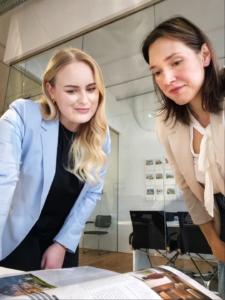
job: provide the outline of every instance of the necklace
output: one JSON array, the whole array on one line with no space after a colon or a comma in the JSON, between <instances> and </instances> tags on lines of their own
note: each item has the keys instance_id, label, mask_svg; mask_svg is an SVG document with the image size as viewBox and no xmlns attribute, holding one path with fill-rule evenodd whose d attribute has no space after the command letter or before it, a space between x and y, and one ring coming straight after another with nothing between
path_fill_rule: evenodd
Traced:
<instances>
[{"instance_id":1,"label":"necklace","mask_svg":"<svg viewBox=\"0 0 225 300\"><path fill-rule=\"evenodd\" d=\"M64 129L62 124L60 122L61 126L61 127L65 136L71 146L74 139L73 137L74 133L73 132L72 137L73 138L69 139ZM72 143L71 141L72 139Z\"/></svg>"}]
</instances>

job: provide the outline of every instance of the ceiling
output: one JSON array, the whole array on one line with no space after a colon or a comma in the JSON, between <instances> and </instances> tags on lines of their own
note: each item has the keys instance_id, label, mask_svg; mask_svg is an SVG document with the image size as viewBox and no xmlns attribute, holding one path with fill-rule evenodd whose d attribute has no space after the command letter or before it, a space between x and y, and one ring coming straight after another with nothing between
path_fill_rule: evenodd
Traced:
<instances>
[{"instance_id":1,"label":"ceiling","mask_svg":"<svg viewBox=\"0 0 225 300\"><path fill-rule=\"evenodd\" d=\"M0 0L0 15L2 15L11 10L29 0Z\"/></svg>"}]
</instances>

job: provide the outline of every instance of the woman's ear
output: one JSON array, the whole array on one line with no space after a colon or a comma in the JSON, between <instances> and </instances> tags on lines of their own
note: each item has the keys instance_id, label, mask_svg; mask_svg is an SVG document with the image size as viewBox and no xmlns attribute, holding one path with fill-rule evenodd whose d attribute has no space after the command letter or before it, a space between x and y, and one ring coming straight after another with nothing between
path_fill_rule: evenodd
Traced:
<instances>
[{"instance_id":1,"label":"woman's ear","mask_svg":"<svg viewBox=\"0 0 225 300\"><path fill-rule=\"evenodd\" d=\"M54 89L48 81L45 86L48 92L51 99L54 99Z\"/></svg>"},{"instance_id":2,"label":"woman's ear","mask_svg":"<svg viewBox=\"0 0 225 300\"><path fill-rule=\"evenodd\" d=\"M209 66L211 59L211 54L208 47L206 43L204 43L201 48L201 51L203 59L203 63L204 67L205 67Z\"/></svg>"}]
</instances>

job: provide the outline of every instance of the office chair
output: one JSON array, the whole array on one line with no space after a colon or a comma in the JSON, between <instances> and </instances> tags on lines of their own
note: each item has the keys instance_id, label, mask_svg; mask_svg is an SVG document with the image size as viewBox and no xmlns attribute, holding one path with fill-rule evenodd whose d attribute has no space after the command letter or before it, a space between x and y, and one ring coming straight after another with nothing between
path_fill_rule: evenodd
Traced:
<instances>
[{"instance_id":1,"label":"office chair","mask_svg":"<svg viewBox=\"0 0 225 300\"><path fill-rule=\"evenodd\" d=\"M101 253L100 254L99 245L100 236L108 234L109 232L108 230L111 224L111 219L112 219L111 215L97 215L95 221L89 221L85 223L88 224L95 224L95 230L89 231L84 231L83 234L83 253L85 253L84 248L84 236L87 235L93 235L98 237L98 254L101 255L101 254L109 252L110 251L105 251ZM103 229L108 229L106 230L101 230Z\"/></svg>"},{"instance_id":2,"label":"office chair","mask_svg":"<svg viewBox=\"0 0 225 300\"><path fill-rule=\"evenodd\" d=\"M204 254L212 254L212 251L204 235L198 225L194 224L188 212L177 212L179 220L180 228L180 234L177 239L179 251L181 255L185 254L189 256L192 262L198 271L199 275L202 279L205 287L209 289L209 286L211 282L216 275L218 271L218 265L215 266L201 256L199 253ZM190 253L194 253L200 258L207 263L212 267L213 271L207 274L203 274L198 267ZM196 273L192 276L197 276ZM205 277L210 277L209 280Z\"/></svg>"},{"instance_id":3,"label":"office chair","mask_svg":"<svg viewBox=\"0 0 225 300\"><path fill-rule=\"evenodd\" d=\"M175 265L175 261L179 254L177 251L170 259L159 250L167 250L168 253L170 253L177 249L177 245L176 240L178 233L176 232L172 233L168 236L167 230L166 221L164 217L164 211L130 211L131 221L132 219L133 232L129 236L129 245L132 250L137 250L141 251L140 249L144 248L147 255L148 253L147 249L154 249L167 259L167 265L170 264L173 266ZM152 265L149 255L148 257L151 267Z\"/></svg>"}]
</instances>

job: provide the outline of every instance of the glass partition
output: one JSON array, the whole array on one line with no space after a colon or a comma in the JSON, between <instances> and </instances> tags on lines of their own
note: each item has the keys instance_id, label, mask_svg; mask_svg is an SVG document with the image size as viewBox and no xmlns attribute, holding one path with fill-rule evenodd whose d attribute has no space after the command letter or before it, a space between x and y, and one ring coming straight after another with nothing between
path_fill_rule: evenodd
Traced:
<instances>
[{"instance_id":1,"label":"glass partition","mask_svg":"<svg viewBox=\"0 0 225 300\"><path fill-rule=\"evenodd\" d=\"M163 180L157 180L155 177L157 170L153 169L149 170L145 162L152 159L154 168L156 159L162 160L162 148L157 138L155 130L155 115L158 108L158 102L153 91L152 77L150 74L149 67L144 60L140 52L140 46L145 36L150 30L154 28L154 7L150 7L112 23L84 35L83 44L83 49L96 59L102 70L106 86L107 94L106 108L107 112L107 119L110 126L119 132L119 183L118 188L119 192L118 227L118 252L130 252L129 243L129 236L133 230L131 220L130 211L140 210L147 211L153 211L158 210L164 212L164 191L160 197L156 194L156 190L159 186L163 190ZM149 180L147 176L151 173L153 180ZM153 249L149 251L155 254L157 250ZM163 169L157 171L162 175ZM166 248L164 241L164 253Z\"/></svg>"},{"instance_id":2,"label":"glass partition","mask_svg":"<svg viewBox=\"0 0 225 300\"><path fill-rule=\"evenodd\" d=\"M82 36L71 40L73 41L66 42L51 49L47 50L32 57L26 60L19 62L15 64L10 67L10 71L7 89L5 101L4 110L5 111L13 101L19 98L23 98L27 99L38 100L42 94L41 84L42 78L48 62L54 53L58 49L66 47L74 47L82 49L82 44L83 38Z\"/></svg>"},{"instance_id":3,"label":"glass partition","mask_svg":"<svg viewBox=\"0 0 225 300\"><path fill-rule=\"evenodd\" d=\"M24 68L25 62L21 62L23 63L20 63L10 67L9 77L4 106L4 112L14 100L20 98L29 98L34 95L42 93L41 92L41 85L40 80L38 80L29 74L26 73Z\"/></svg>"},{"instance_id":4,"label":"glass partition","mask_svg":"<svg viewBox=\"0 0 225 300\"><path fill-rule=\"evenodd\" d=\"M131 222L130 211L160 211L167 212L169 232L179 231L176 215L176 211L187 211L180 191L175 182L174 177L167 160L165 152L158 140L155 128L155 118L159 105L158 101L154 92L152 80L149 69L140 52L140 45L147 33L154 28L156 23L169 14L180 13L192 16L192 12L188 10L185 1L170 0L161 2L97 29L49 50L43 52L15 65L11 66L8 86L5 103L5 111L11 102L20 97L29 98L35 100L41 95L41 81L47 62L56 49L63 47L76 47L85 51L95 58L102 70L106 87L106 110L108 123L111 129L112 151L109 160L109 164L102 196L89 221L94 221L97 215L112 215L112 223L109 229L109 233L101 242L101 250L106 250L132 253L129 246L129 237L133 229ZM203 1L197 1L196 8L197 14L193 16L193 21L199 20L199 16L205 17L201 13ZM217 51L220 55L220 62L224 62L224 55L220 52L222 42L216 40ZM91 249L96 249L96 240L88 239L86 246ZM220 23L209 34L221 29ZM157 254L156 249L150 249L151 254ZM92 226L89 222L84 230L87 230ZM204 22L205 18L201 24L210 24ZM166 243L164 249L166 253Z\"/></svg>"},{"instance_id":5,"label":"glass partition","mask_svg":"<svg viewBox=\"0 0 225 300\"><path fill-rule=\"evenodd\" d=\"M104 235L99 237L99 247L100 253L105 253L105 251L116 252L118 251L118 191L119 159L119 134L110 128L111 146L111 152L108 161L108 168L104 182L104 185L101 198L94 210L85 227L84 231L102 230L106 231L107 230L109 234ZM89 249L98 249L98 241L95 235L90 234L81 238L80 244L80 248ZM110 215L111 217L111 223L109 228L96 228L95 223L96 217L99 216L103 218ZM85 261L85 256L82 256L82 261ZM83 240L85 242L83 245Z\"/></svg>"},{"instance_id":6,"label":"glass partition","mask_svg":"<svg viewBox=\"0 0 225 300\"><path fill-rule=\"evenodd\" d=\"M108 123L111 129L112 148L102 196L89 221L94 221L97 215L112 215L112 223L109 229L110 234L101 239L100 246L101 250L106 250L130 253L128 238L133 229L131 224L130 211L134 210L159 211L165 211L165 191L163 165L158 169L157 161L163 161L164 155L155 131L155 115L159 106L153 88L152 80L148 66L143 59L140 50L140 44L147 33L154 28L154 7L149 7L84 35L36 55L11 67L5 104L6 110L10 103L20 97L36 100L41 96L41 81L47 64L50 58L57 49L65 47L76 47L85 51L97 60L102 70L106 87L106 110ZM96 240L92 237L87 239L85 247L96 250ZM85 225L85 230L95 229L92 222ZM153 169L149 168L147 161L153 161ZM156 193L160 189L160 196ZM155 253L155 249L150 250ZM82 239L80 245L82 248Z\"/></svg>"}]
</instances>

